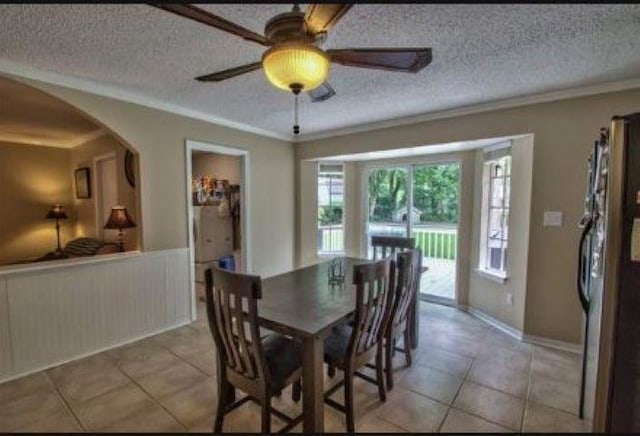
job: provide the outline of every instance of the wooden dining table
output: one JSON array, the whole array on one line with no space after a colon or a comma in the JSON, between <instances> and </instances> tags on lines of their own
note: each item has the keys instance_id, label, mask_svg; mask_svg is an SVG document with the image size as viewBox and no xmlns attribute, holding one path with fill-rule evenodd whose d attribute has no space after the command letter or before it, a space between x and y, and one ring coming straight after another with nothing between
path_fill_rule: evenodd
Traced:
<instances>
[{"instance_id":1,"label":"wooden dining table","mask_svg":"<svg viewBox=\"0 0 640 436\"><path fill-rule=\"evenodd\" d=\"M258 304L259 324L263 327L272 331L294 337L302 343L303 415L303 432L308 433L324 432L324 388L323 383L324 339L330 334L333 327L346 322L355 310L355 287L352 283L353 265L369 262L365 259L343 257L346 268L346 277L343 285L330 285L328 278L329 261L324 262L267 278L262 281L262 298Z\"/></svg>"}]
</instances>

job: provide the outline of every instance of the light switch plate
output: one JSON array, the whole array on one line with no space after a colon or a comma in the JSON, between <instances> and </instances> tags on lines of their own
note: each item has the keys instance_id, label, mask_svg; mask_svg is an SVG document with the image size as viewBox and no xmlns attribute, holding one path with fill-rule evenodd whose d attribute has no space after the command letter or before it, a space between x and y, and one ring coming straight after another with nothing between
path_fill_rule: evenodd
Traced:
<instances>
[{"instance_id":1,"label":"light switch plate","mask_svg":"<svg viewBox=\"0 0 640 436\"><path fill-rule=\"evenodd\" d=\"M562 226L562 220L563 216L562 212L558 211L544 211L543 226L547 226L558 227Z\"/></svg>"}]
</instances>

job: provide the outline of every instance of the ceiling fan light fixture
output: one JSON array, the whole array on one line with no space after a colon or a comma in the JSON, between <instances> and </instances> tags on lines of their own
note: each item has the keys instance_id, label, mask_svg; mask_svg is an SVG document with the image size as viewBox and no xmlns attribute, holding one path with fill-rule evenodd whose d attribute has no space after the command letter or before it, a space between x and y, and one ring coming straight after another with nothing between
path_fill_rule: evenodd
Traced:
<instances>
[{"instance_id":1,"label":"ceiling fan light fixture","mask_svg":"<svg viewBox=\"0 0 640 436\"><path fill-rule=\"evenodd\" d=\"M321 85L327 79L331 63L329 56L322 50L309 43L299 42L291 42L277 45L266 51L262 58L262 64L267 78L275 87L288 91L292 91L294 87L302 86L302 91L310 91Z\"/></svg>"}]
</instances>

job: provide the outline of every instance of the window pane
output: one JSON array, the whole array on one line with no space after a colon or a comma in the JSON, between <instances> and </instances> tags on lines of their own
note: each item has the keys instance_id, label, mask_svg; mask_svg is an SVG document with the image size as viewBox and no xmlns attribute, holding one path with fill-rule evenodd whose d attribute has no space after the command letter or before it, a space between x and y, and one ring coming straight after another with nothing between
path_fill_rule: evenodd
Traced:
<instances>
[{"instance_id":1,"label":"window pane","mask_svg":"<svg viewBox=\"0 0 640 436\"><path fill-rule=\"evenodd\" d=\"M511 173L511 157L509 156L507 156L503 159L505 159L505 175L510 175Z\"/></svg>"},{"instance_id":2,"label":"window pane","mask_svg":"<svg viewBox=\"0 0 640 436\"><path fill-rule=\"evenodd\" d=\"M503 207L504 189L504 178L491 178L491 207Z\"/></svg>"},{"instance_id":3,"label":"window pane","mask_svg":"<svg viewBox=\"0 0 640 436\"><path fill-rule=\"evenodd\" d=\"M502 239L507 240L508 238L508 227L509 213L509 209L505 209L503 212L503 225L502 223L503 228Z\"/></svg>"},{"instance_id":4,"label":"window pane","mask_svg":"<svg viewBox=\"0 0 640 436\"><path fill-rule=\"evenodd\" d=\"M491 239L495 238L498 239L502 239L502 231L504 219L503 218L503 209L490 209L489 215L489 225L487 238Z\"/></svg>"},{"instance_id":5,"label":"window pane","mask_svg":"<svg viewBox=\"0 0 640 436\"><path fill-rule=\"evenodd\" d=\"M343 237L343 197L344 193L343 174L343 169L342 165L330 164L332 165L321 164L319 169L318 180L318 229L317 236L318 240L317 244L319 252L338 252L344 250Z\"/></svg>"},{"instance_id":6,"label":"window pane","mask_svg":"<svg viewBox=\"0 0 640 436\"><path fill-rule=\"evenodd\" d=\"M503 180L505 180L505 187L504 202L504 206L509 208L510 204L510 187L511 177L507 177Z\"/></svg>"}]
</instances>

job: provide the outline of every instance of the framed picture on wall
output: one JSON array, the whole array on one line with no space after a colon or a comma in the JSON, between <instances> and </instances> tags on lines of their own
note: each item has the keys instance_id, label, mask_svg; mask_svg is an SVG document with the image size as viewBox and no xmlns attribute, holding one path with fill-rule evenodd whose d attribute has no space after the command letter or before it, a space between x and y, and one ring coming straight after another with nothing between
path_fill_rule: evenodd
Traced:
<instances>
[{"instance_id":1,"label":"framed picture on wall","mask_svg":"<svg viewBox=\"0 0 640 436\"><path fill-rule=\"evenodd\" d=\"M88 167L84 167L75 170L76 199L87 199L91 198L90 172L90 170Z\"/></svg>"}]
</instances>

